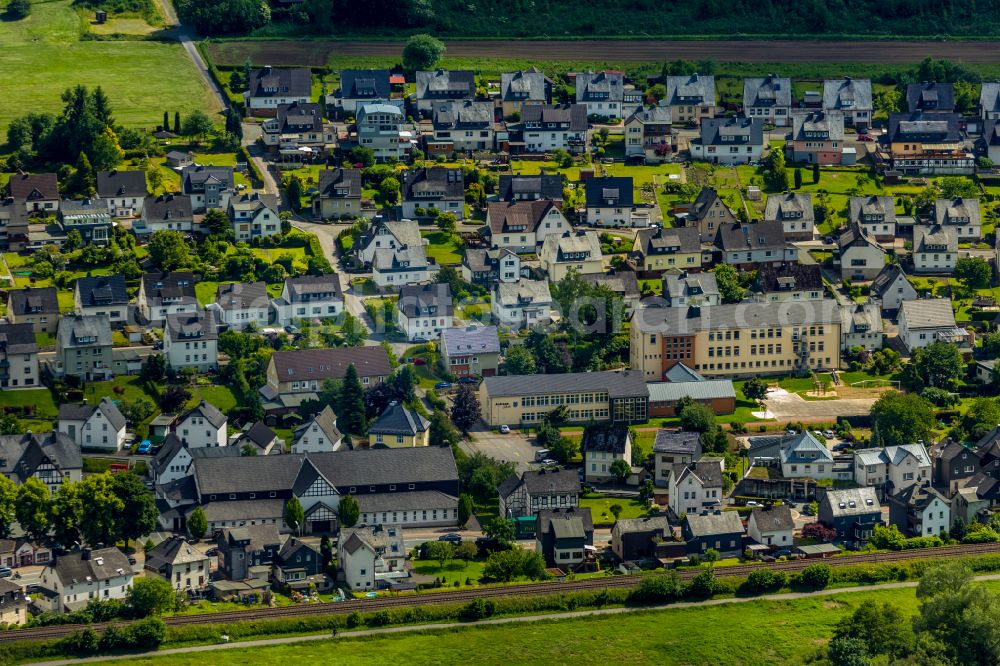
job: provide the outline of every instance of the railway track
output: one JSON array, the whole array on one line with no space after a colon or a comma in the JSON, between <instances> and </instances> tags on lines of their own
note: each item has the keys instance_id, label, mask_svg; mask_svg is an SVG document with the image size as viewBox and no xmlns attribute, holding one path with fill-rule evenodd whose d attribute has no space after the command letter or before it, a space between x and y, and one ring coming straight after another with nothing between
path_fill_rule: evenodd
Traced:
<instances>
[{"instance_id":1,"label":"railway track","mask_svg":"<svg viewBox=\"0 0 1000 666\"><path fill-rule=\"evenodd\" d=\"M395 596L372 599L351 600L332 604L328 603L168 617L163 619L168 626L224 624L305 616L346 614L357 611L369 612L385 609L433 604L466 603L477 598L495 598L523 595L551 595L594 590L630 588L637 586L643 577L639 574L561 582L547 582ZM922 559L937 559L981 555L1000 554L1000 543L964 545L886 553L862 553L842 556L825 560L796 560L766 564L760 563L717 568L715 572L718 577L746 576L751 572L765 567L792 574L820 561L834 567L864 564L883 564ZM57 639L76 631L87 625L70 624L0 632L0 643L15 641ZM682 580L689 580L705 569L680 571L679 575ZM90 626L99 632L110 623L97 623Z\"/></svg>"}]
</instances>

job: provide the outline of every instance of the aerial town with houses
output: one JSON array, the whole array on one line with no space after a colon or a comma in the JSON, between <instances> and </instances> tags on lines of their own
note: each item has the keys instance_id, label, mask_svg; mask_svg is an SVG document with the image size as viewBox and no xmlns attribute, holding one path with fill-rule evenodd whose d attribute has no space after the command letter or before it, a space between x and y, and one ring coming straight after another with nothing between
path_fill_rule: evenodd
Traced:
<instances>
[{"instance_id":1,"label":"aerial town with houses","mask_svg":"<svg viewBox=\"0 0 1000 666\"><path fill-rule=\"evenodd\" d=\"M548 71L545 63L497 73L447 67L420 34L408 41L401 64L380 69L277 66L256 60L204 69L222 113L163 111L162 122L140 129L115 119L127 102L111 88L68 86L58 113L19 112L7 119L0 170L0 601L0 643L58 639L60 654L87 655L158 646L142 637L196 616L218 623L330 613L324 632L420 622L425 604L461 604L461 612L425 618L470 621L501 614L504 597L629 591L593 607L880 583L836 573L924 557L949 562L1000 555L1000 84L926 61L905 80L886 84L884 74L800 78L780 71L736 77L679 60L640 76L625 70ZM870 662L888 649L870 642L859 662L844 657L858 638L842 623L816 664L987 664L992 658ZM111 621L131 628L92 638L78 625ZM411 606L414 619L378 614Z\"/></svg>"}]
</instances>

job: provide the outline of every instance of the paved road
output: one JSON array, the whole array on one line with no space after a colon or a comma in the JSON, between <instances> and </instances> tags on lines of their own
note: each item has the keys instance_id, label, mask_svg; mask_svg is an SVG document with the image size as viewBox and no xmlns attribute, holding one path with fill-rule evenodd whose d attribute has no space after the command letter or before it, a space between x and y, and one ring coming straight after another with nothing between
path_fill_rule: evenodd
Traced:
<instances>
[{"instance_id":1,"label":"paved road","mask_svg":"<svg viewBox=\"0 0 1000 666\"><path fill-rule=\"evenodd\" d=\"M600 616L614 616L643 612L736 604L764 601L783 601L813 597L820 598L838 595L896 589L914 588L918 586L918 580L877 585L848 587L809 592L786 593L762 596L721 598L695 602L682 602L660 606L610 608L528 616L498 618L471 623L450 623L404 626L340 632L336 638L357 638L415 632L438 631L477 626L533 622ZM33 666L71 666L75 664L151 658L175 654L189 654L221 650L255 648L321 640L334 640L328 633L320 634L171 649L125 655L103 656L80 659L65 659L37 663ZM1000 574L974 577L978 581L999 580ZM264 654L256 653L258 659L266 658Z\"/></svg>"},{"instance_id":2,"label":"paved road","mask_svg":"<svg viewBox=\"0 0 1000 666\"><path fill-rule=\"evenodd\" d=\"M242 122L243 135L242 143L262 176L264 183L264 192L268 194L280 195L278 182L264 157L264 153L257 141L263 133L258 123Z\"/></svg>"},{"instance_id":3,"label":"paved road","mask_svg":"<svg viewBox=\"0 0 1000 666\"><path fill-rule=\"evenodd\" d=\"M917 63L928 57L977 64L1000 63L1000 52L995 41L851 41L769 40L705 40L683 41L631 40L579 40L575 41L507 40L445 41L449 57L508 58L528 60L592 60L596 53L606 62L659 62L681 59L694 61L709 59L721 62L783 63L824 62L890 64ZM249 54L255 62L267 62L276 66L306 65L321 66L332 56L357 57L401 57L404 41L330 41L234 41L212 44L213 59L221 64L240 65Z\"/></svg>"}]
</instances>

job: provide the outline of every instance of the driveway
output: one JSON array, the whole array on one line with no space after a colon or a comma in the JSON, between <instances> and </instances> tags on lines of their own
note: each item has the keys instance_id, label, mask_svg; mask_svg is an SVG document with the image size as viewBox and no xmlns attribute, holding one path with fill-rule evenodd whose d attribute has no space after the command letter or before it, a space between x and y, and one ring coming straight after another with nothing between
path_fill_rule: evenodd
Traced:
<instances>
[{"instance_id":1,"label":"driveway","mask_svg":"<svg viewBox=\"0 0 1000 666\"><path fill-rule=\"evenodd\" d=\"M857 416L869 414L877 396L862 398L819 400L806 400L800 395L780 389L769 389L765 403L767 409L766 417L775 419L779 421L807 421L826 420L835 421L838 416Z\"/></svg>"},{"instance_id":2,"label":"driveway","mask_svg":"<svg viewBox=\"0 0 1000 666\"><path fill-rule=\"evenodd\" d=\"M503 434L483 428L471 433L475 441L462 441L462 447L470 454L479 452L496 459L515 463L519 472L527 471L534 462L536 453L539 449L531 444L532 438L525 435L520 431L514 430L507 434Z\"/></svg>"},{"instance_id":3,"label":"driveway","mask_svg":"<svg viewBox=\"0 0 1000 666\"><path fill-rule=\"evenodd\" d=\"M265 193L280 196L280 190L278 182L268 164L258 140L262 135L261 124L250 122L241 123L243 135L242 143L246 148L248 154L258 170L262 175ZM281 200L278 204L284 209Z\"/></svg>"}]
</instances>

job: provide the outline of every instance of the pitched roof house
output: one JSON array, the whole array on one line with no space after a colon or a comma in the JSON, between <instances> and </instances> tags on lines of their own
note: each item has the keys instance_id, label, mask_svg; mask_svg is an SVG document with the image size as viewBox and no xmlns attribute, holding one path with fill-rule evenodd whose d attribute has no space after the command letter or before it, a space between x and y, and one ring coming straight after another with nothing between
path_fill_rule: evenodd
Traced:
<instances>
[{"instance_id":1,"label":"pitched roof house","mask_svg":"<svg viewBox=\"0 0 1000 666\"><path fill-rule=\"evenodd\" d=\"M514 252L535 252L537 247L550 234L561 234L570 230L571 226L557 205L552 200L527 200L521 201L490 203L487 208L486 223L481 232L492 248L508 249Z\"/></svg>"},{"instance_id":2,"label":"pitched roof house","mask_svg":"<svg viewBox=\"0 0 1000 666\"><path fill-rule=\"evenodd\" d=\"M822 109L827 112L839 112L843 114L845 124L856 127L860 130L867 129L872 119L874 110L871 79L855 79L845 76L842 80L824 80Z\"/></svg>"},{"instance_id":3,"label":"pitched roof house","mask_svg":"<svg viewBox=\"0 0 1000 666\"><path fill-rule=\"evenodd\" d=\"M550 508L564 508L577 506L580 492L580 482L577 473L572 470L550 470L542 469L512 475L498 485L500 515L513 518L537 515L539 510Z\"/></svg>"},{"instance_id":4,"label":"pitched roof house","mask_svg":"<svg viewBox=\"0 0 1000 666\"><path fill-rule=\"evenodd\" d=\"M420 414L397 402L393 402L387 408L368 428L368 442L371 447L401 448L406 447L428 446L430 422Z\"/></svg>"},{"instance_id":5,"label":"pitched roof house","mask_svg":"<svg viewBox=\"0 0 1000 666\"><path fill-rule=\"evenodd\" d=\"M749 77L744 79L743 106L744 115L778 126L788 126L792 100L792 87L790 78L779 77L773 73L765 77Z\"/></svg>"},{"instance_id":6,"label":"pitched roof house","mask_svg":"<svg viewBox=\"0 0 1000 666\"><path fill-rule=\"evenodd\" d=\"M57 177L55 173L42 173L38 174L22 173L11 177L8 183L8 190L14 202L22 206L30 214L54 214L59 208L60 197L58 187Z\"/></svg>"},{"instance_id":7,"label":"pitched roof house","mask_svg":"<svg viewBox=\"0 0 1000 666\"><path fill-rule=\"evenodd\" d=\"M768 265L758 268L757 278L751 292L760 300L774 302L779 302L823 299L825 291L820 268L816 263L809 265L788 263L777 266Z\"/></svg>"},{"instance_id":8,"label":"pitched roof house","mask_svg":"<svg viewBox=\"0 0 1000 666\"><path fill-rule=\"evenodd\" d=\"M105 396L97 405L64 403L59 406L58 431L68 434L79 447L87 449L100 449L105 451L118 452L123 448L126 434L126 420L114 402Z\"/></svg>"},{"instance_id":9,"label":"pitched roof house","mask_svg":"<svg viewBox=\"0 0 1000 666\"><path fill-rule=\"evenodd\" d=\"M474 72L470 70L447 70L439 68L433 71L416 71L416 99L418 111L425 113L430 112L434 104L438 102L452 100L472 100L475 96L475 87Z\"/></svg>"},{"instance_id":10,"label":"pitched roof house","mask_svg":"<svg viewBox=\"0 0 1000 666\"><path fill-rule=\"evenodd\" d=\"M458 221L464 219L464 178L460 169L453 169L445 167L431 167L420 169L409 169L403 172L401 184L402 194L402 217L408 219L418 219L417 209L435 208L442 213L452 213Z\"/></svg>"},{"instance_id":11,"label":"pitched roof house","mask_svg":"<svg viewBox=\"0 0 1000 666\"><path fill-rule=\"evenodd\" d=\"M909 281L905 272L899 264L887 264L871 283L869 293L880 301L882 310L888 314L898 310L903 301L918 299L917 291Z\"/></svg>"},{"instance_id":12,"label":"pitched roof house","mask_svg":"<svg viewBox=\"0 0 1000 666\"><path fill-rule=\"evenodd\" d=\"M191 313L197 311L198 303L194 286L196 282L194 274L188 271L147 273L142 276L137 302L140 314L152 323L163 322L168 314L179 313Z\"/></svg>"},{"instance_id":13,"label":"pitched roof house","mask_svg":"<svg viewBox=\"0 0 1000 666\"><path fill-rule=\"evenodd\" d=\"M75 312L86 315L107 315L113 324L127 321L129 300L126 285L125 277L121 275L96 277L82 277L77 279L74 288L74 296Z\"/></svg>"},{"instance_id":14,"label":"pitched roof house","mask_svg":"<svg viewBox=\"0 0 1000 666\"><path fill-rule=\"evenodd\" d=\"M552 81L539 70L533 66L527 70L521 70L513 72L505 72L501 74L500 98L504 117L509 117L515 113L519 113L527 105L551 103L552 95Z\"/></svg>"},{"instance_id":15,"label":"pitched roof house","mask_svg":"<svg viewBox=\"0 0 1000 666\"><path fill-rule=\"evenodd\" d=\"M666 76L666 96L663 101L672 111L674 121L680 123L700 123L701 119L714 117L716 112L716 92L714 76L695 74L690 75Z\"/></svg>"},{"instance_id":16,"label":"pitched roof house","mask_svg":"<svg viewBox=\"0 0 1000 666\"><path fill-rule=\"evenodd\" d=\"M327 405L324 409L295 428L291 450L292 453L318 453L338 450L343 443L343 436L336 424L337 417L331 406Z\"/></svg>"},{"instance_id":17,"label":"pitched roof house","mask_svg":"<svg viewBox=\"0 0 1000 666\"><path fill-rule=\"evenodd\" d=\"M682 523L682 535L686 542L689 554L700 555L709 549L715 549L722 558L735 557L743 554L742 546L745 532L738 514L734 511L716 511L700 514L688 513Z\"/></svg>"},{"instance_id":18,"label":"pitched roof house","mask_svg":"<svg viewBox=\"0 0 1000 666\"><path fill-rule=\"evenodd\" d=\"M637 253L640 264L640 270L659 273L668 269L701 270L703 258L700 240L699 230L693 227L639 229L633 245L633 252Z\"/></svg>"},{"instance_id":19,"label":"pitched roof house","mask_svg":"<svg viewBox=\"0 0 1000 666\"><path fill-rule=\"evenodd\" d=\"M361 198L362 194L361 171L357 169L347 168L322 169L319 174L318 191L313 197L312 202L314 216L324 219L351 218L361 215Z\"/></svg>"},{"instance_id":20,"label":"pitched roof house","mask_svg":"<svg viewBox=\"0 0 1000 666\"><path fill-rule=\"evenodd\" d=\"M563 198L564 177L560 174L541 174L532 176L524 175L503 175L499 176L498 194L499 200L508 202L517 201L548 199L557 202L561 202Z\"/></svg>"},{"instance_id":21,"label":"pitched roof house","mask_svg":"<svg viewBox=\"0 0 1000 666\"><path fill-rule=\"evenodd\" d=\"M757 117L745 117L737 116L726 118L703 118L700 127L699 137L690 141L689 148L693 158L723 165L748 164L759 160L762 156L764 143L764 119Z\"/></svg>"},{"instance_id":22,"label":"pitched roof house","mask_svg":"<svg viewBox=\"0 0 1000 666\"><path fill-rule=\"evenodd\" d=\"M278 105L296 102L309 102L312 94L312 76L309 68L277 68L266 66L252 71L247 89L243 94L247 114L253 116L274 116Z\"/></svg>"},{"instance_id":23,"label":"pitched roof house","mask_svg":"<svg viewBox=\"0 0 1000 666\"><path fill-rule=\"evenodd\" d=\"M766 507L755 507L751 512L747 526L747 534L749 538L760 544L770 546L776 549L788 549L793 545L793 533L795 526L790 507L785 505Z\"/></svg>"},{"instance_id":24,"label":"pitched roof house","mask_svg":"<svg viewBox=\"0 0 1000 666\"><path fill-rule=\"evenodd\" d=\"M908 112L913 113L919 111L934 113L953 112L955 109L954 86L950 83L925 82L921 83L912 83L907 85L905 95Z\"/></svg>"},{"instance_id":25,"label":"pitched roof house","mask_svg":"<svg viewBox=\"0 0 1000 666\"><path fill-rule=\"evenodd\" d=\"M31 324L35 333L54 333L57 329L59 318L59 306L56 287L32 287L21 289L9 290L7 301L7 317L9 322L15 324L24 323Z\"/></svg>"},{"instance_id":26,"label":"pitched roof house","mask_svg":"<svg viewBox=\"0 0 1000 666\"><path fill-rule=\"evenodd\" d=\"M738 267L755 268L765 264L778 265L789 262L798 262L798 249L785 238L784 224L776 221L763 221L753 224L740 224L724 225L719 228L715 241L715 247L720 253L724 262Z\"/></svg>"}]
</instances>

